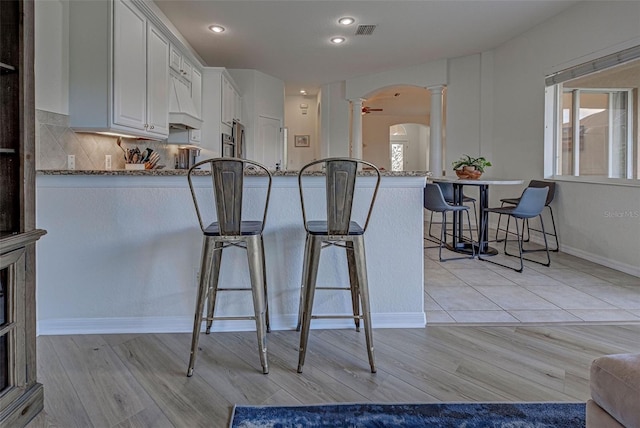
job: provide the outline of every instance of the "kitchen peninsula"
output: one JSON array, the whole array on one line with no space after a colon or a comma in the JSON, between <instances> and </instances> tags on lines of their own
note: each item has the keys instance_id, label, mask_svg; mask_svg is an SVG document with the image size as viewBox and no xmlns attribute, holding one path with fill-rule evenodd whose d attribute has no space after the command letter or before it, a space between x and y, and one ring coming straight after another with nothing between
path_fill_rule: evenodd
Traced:
<instances>
[{"instance_id":1,"label":"kitchen peninsula","mask_svg":"<svg viewBox=\"0 0 640 428\"><path fill-rule=\"evenodd\" d=\"M37 173L37 224L48 231L47 241L38 242L38 326L40 334L191 332L202 240L184 170L163 169L143 171L94 171L42 170ZM423 327L425 323L423 303L423 190L428 172L384 172L366 238L373 324L375 328ZM275 171L264 236L272 329L292 329L296 326L305 234L302 222L296 171ZM320 266L318 281L323 284L341 285L348 282L347 267L341 248L326 248ZM230 286L244 286L249 283L245 251L231 248L225 255L220 280ZM349 313L349 293L317 293L315 307L318 313ZM221 315L244 315L252 312L250 296L242 292L221 297L217 307ZM310 180L311 199L320 211L324 181L323 172L315 172ZM247 174L247 201L263 193L266 182L263 176ZM214 330L254 330L253 321L221 321L214 324ZM314 328L349 328L353 324L345 320L314 320ZM198 192L210 187L209 171L200 171L194 181ZM374 178L364 171L356 186L364 191L373 188ZM366 215L366 208L358 206L356 197L355 216Z\"/></svg>"}]
</instances>

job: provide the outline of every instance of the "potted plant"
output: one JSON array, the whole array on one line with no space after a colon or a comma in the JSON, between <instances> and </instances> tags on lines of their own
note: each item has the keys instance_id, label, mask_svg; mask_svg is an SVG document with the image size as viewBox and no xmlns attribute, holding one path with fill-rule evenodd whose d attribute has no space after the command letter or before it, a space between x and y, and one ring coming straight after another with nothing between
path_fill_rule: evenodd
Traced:
<instances>
[{"instance_id":1,"label":"potted plant","mask_svg":"<svg viewBox=\"0 0 640 428\"><path fill-rule=\"evenodd\" d=\"M459 178L464 179L478 179L484 171L486 167L492 166L491 162L482 157L475 158L465 154L458 160L452 163L453 168Z\"/></svg>"}]
</instances>

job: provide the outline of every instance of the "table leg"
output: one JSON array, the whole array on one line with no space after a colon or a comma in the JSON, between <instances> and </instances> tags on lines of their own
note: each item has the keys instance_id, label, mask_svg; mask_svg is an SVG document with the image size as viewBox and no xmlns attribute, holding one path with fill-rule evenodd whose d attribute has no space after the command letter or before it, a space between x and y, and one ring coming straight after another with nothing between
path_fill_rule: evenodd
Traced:
<instances>
[{"instance_id":1,"label":"table leg","mask_svg":"<svg viewBox=\"0 0 640 428\"><path fill-rule=\"evenodd\" d=\"M494 255L498 253L496 249L493 248L488 245L488 212L485 211L488 206L489 200L489 194L488 185L480 185L479 188L479 199L480 197L479 206L480 211L479 224L480 232L484 231L480 240L480 236L478 240L483 242L482 248L478 248L478 253L485 255ZM484 226L486 223L487 227Z\"/></svg>"},{"instance_id":2,"label":"table leg","mask_svg":"<svg viewBox=\"0 0 640 428\"><path fill-rule=\"evenodd\" d=\"M464 245L463 230L463 217L460 212L454 210L453 215L453 231L452 229L453 237L453 243L452 247L456 249L462 249ZM454 184L453 189L454 204L459 205L462 203L462 186Z\"/></svg>"}]
</instances>

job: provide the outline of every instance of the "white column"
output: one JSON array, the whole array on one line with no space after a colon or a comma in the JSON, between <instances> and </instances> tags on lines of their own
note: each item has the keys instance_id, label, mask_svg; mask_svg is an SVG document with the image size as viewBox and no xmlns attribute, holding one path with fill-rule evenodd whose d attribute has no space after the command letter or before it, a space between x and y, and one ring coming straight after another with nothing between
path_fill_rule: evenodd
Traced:
<instances>
[{"instance_id":1,"label":"white column","mask_svg":"<svg viewBox=\"0 0 640 428\"><path fill-rule=\"evenodd\" d=\"M362 110L364 99L357 99L355 100L350 100L352 107L352 133L351 144L352 144L350 153L352 158L362 159L363 153L362 128Z\"/></svg>"},{"instance_id":2,"label":"white column","mask_svg":"<svg viewBox=\"0 0 640 428\"><path fill-rule=\"evenodd\" d=\"M430 124L430 139L429 162L429 169L434 177L438 177L443 175L443 168L442 129L442 119L443 97L443 86L428 87L431 95Z\"/></svg>"}]
</instances>

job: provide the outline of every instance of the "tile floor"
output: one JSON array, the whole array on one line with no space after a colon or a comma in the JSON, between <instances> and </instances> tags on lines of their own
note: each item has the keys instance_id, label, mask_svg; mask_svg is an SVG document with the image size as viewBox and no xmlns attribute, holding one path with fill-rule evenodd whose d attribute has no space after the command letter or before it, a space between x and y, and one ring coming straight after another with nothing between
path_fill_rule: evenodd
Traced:
<instances>
[{"instance_id":1,"label":"tile floor","mask_svg":"<svg viewBox=\"0 0 640 428\"><path fill-rule=\"evenodd\" d=\"M560 252L551 254L551 266L547 267L526 261L524 271L520 273L476 259L453 260L438 262L438 249L435 243L425 240L425 246L434 248L425 248L425 308L428 324L486 324L505 323L509 324L532 323L540 324L561 322L578 324L593 323L640 323L640 278L633 276ZM518 259L498 254L493 260L517 265ZM455 257L460 255L443 249L443 258ZM530 253L538 260L545 253ZM502 251L502 245L494 242L492 246ZM426 222L425 235L428 226Z\"/></svg>"}]
</instances>

